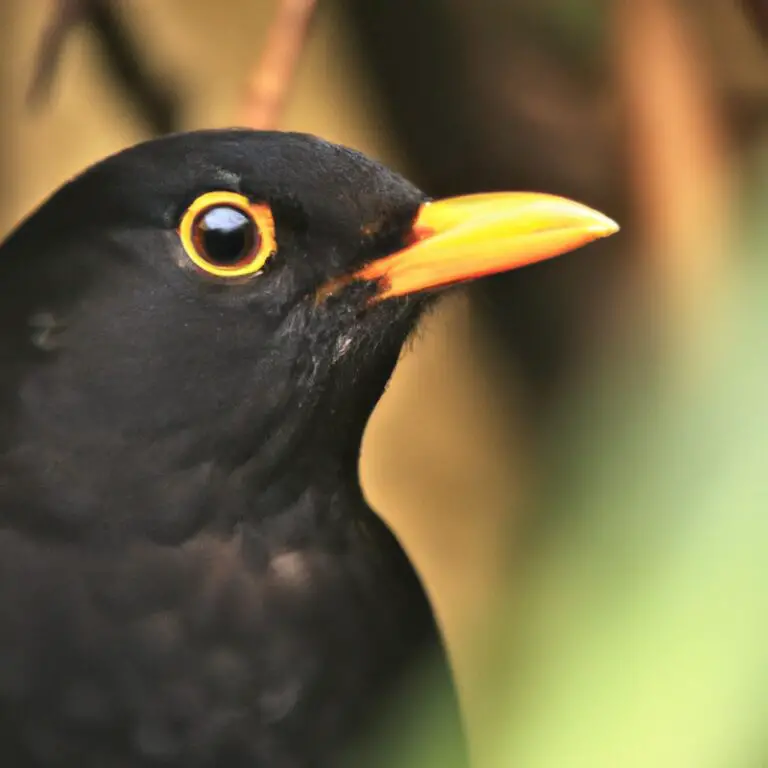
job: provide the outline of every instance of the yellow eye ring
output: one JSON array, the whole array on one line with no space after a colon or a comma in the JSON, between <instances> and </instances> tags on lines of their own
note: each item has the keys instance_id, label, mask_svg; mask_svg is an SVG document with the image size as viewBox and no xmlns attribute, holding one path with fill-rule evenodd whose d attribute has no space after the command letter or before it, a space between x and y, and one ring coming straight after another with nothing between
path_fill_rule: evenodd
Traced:
<instances>
[{"instance_id":1,"label":"yellow eye ring","mask_svg":"<svg viewBox=\"0 0 768 768\"><path fill-rule=\"evenodd\" d=\"M244 196L230 191L218 191L203 194L194 201L185 212L179 225L178 233L187 256L197 268L211 275L224 278L240 278L254 275L261 271L277 249L274 220L269 205L262 203L253 203Z\"/></svg>"}]
</instances>

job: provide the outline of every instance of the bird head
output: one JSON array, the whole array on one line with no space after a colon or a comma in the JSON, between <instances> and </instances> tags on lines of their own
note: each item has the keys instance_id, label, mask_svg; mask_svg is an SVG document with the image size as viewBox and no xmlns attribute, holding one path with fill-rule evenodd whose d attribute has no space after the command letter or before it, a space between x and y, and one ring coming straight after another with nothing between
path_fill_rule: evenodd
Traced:
<instances>
[{"instance_id":1,"label":"bird head","mask_svg":"<svg viewBox=\"0 0 768 768\"><path fill-rule=\"evenodd\" d=\"M492 194L433 201L404 179L361 154L306 135L230 130L179 134L144 143L103 160L59 189L0 246L0 439L4 441L0 472L33 475L41 510L56 502L71 526L98 516L106 498L128 493L135 506L156 507L156 495L167 494L171 508L204 510L223 482L266 488L281 479L354 472L363 428L393 369L403 343L437 289L562 253L617 230L609 219L574 202L540 194ZM183 512L181 521L154 521L171 539L192 524L193 512Z\"/></svg>"}]
</instances>

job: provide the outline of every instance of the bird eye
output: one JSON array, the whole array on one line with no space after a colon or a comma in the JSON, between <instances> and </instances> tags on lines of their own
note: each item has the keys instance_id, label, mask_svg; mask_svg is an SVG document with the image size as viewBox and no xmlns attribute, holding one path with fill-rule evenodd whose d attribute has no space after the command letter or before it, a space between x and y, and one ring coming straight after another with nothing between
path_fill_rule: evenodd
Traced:
<instances>
[{"instance_id":1,"label":"bird eye","mask_svg":"<svg viewBox=\"0 0 768 768\"><path fill-rule=\"evenodd\" d=\"M276 242L274 222L269 205L262 203L253 203L244 196L230 192L213 192L200 195L184 213L178 230L185 252L196 267L211 275L230 278L251 276L259 273L276 251Z\"/></svg>"}]
</instances>

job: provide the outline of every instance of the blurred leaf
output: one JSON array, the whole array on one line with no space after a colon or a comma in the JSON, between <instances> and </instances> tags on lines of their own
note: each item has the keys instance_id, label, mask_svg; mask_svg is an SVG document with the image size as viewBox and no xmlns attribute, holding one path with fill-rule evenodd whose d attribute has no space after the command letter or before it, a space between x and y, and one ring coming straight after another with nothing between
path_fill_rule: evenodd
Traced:
<instances>
[{"instance_id":1,"label":"blurred leaf","mask_svg":"<svg viewBox=\"0 0 768 768\"><path fill-rule=\"evenodd\" d=\"M763 352L768 331L768 278L764 259L753 262L720 297L712 296L712 314L701 321L697 342L666 356L658 367L640 359L631 369L592 380L593 391L568 430L558 435L570 459L550 500L556 520L562 523L541 546L515 616L516 640L508 681L509 710L500 714L498 764L531 768L631 767L696 768L763 765L768 702L768 358ZM762 254L768 244L764 236L753 245Z\"/></svg>"},{"instance_id":2,"label":"blurred leaf","mask_svg":"<svg viewBox=\"0 0 768 768\"><path fill-rule=\"evenodd\" d=\"M590 46L593 52L602 46L605 34L606 18L604 4L598 0L561 0L558 8L558 20L562 27L567 30L572 39L586 46Z\"/></svg>"}]
</instances>

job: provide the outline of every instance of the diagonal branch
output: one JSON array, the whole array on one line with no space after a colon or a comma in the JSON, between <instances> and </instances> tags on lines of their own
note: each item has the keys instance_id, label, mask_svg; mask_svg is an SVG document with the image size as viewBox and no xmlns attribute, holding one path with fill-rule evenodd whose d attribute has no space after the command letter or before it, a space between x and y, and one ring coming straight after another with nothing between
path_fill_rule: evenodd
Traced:
<instances>
[{"instance_id":1,"label":"diagonal branch","mask_svg":"<svg viewBox=\"0 0 768 768\"><path fill-rule=\"evenodd\" d=\"M256 129L275 129L279 124L307 35L317 0L280 0L276 16L270 28L265 46L258 65L249 82L243 114L243 124Z\"/></svg>"},{"instance_id":2,"label":"diagonal branch","mask_svg":"<svg viewBox=\"0 0 768 768\"><path fill-rule=\"evenodd\" d=\"M81 26L89 26L103 50L105 65L128 95L144 120L155 134L164 134L176 129L178 106L172 91L157 80L144 64L139 48L120 17L115 0L55 0L51 18L40 40L35 70L27 96L29 106L39 105L48 98L67 41L74 30Z\"/></svg>"},{"instance_id":3,"label":"diagonal branch","mask_svg":"<svg viewBox=\"0 0 768 768\"><path fill-rule=\"evenodd\" d=\"M77 26L86 20L91 0L57 0L49 21L41 37L35 64L35 69L27 95L27 100L30 105L39 104L48 96L67 40L71 31Z\"/></svg>"}]
</instances>

